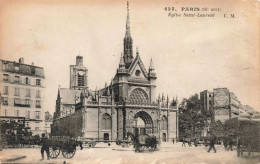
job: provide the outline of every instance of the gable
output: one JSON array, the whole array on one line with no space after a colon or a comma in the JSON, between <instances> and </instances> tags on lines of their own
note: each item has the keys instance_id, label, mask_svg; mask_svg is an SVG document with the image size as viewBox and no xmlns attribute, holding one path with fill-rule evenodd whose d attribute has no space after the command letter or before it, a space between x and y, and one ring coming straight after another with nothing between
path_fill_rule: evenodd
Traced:
<instances>
[{"instance_id":1,"label":"gable","mask_svg":"<svg viewBox=\"0 0 260 164\"><path fill-rule=\"evenodd\" d=\"M129 68L129 72L131 77L147 78L148 78L148 74L139 55L137 55L135 59L132 64L131 64ZM139 70L140 72L139 77L137 74L136 76L136 71Z\"/></svg>"},{"instance_id":2,"label":"gable","mask_svg":"<svg viewBox=\"0 0 260 164\"><path fill-rule=\"evenodd\" d=\"M130 77L145 78L145 76L139 64L138 64L133 68L132 75L131 73Z\"/></svg>"}]
</instances>

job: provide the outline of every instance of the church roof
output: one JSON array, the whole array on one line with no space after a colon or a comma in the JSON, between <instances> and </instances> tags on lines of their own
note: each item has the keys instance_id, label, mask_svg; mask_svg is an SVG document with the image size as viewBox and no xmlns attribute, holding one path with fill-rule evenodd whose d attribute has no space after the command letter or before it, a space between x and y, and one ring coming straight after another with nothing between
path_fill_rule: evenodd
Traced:
<instances>
[{"instance_id":1,"label":"church roof","mask_svg":"<svg viewBox=\"0 0 260 164\"><path fill-rule=\"evenodd\" d=\"M77 90L66 88L60 88L59 93L60 91L60 95L61 101L63 104L75 104L76 95L77 93L77 99L79 99L81 92L81 90Z\"/></svg>"}]
</instances>

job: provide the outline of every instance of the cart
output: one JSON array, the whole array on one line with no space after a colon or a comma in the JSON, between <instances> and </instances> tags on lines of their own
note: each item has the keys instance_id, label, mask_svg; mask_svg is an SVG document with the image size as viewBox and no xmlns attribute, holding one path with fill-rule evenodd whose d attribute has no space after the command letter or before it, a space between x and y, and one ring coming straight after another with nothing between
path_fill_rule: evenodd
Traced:
<instances>
[{"instance_id":1,"label":"cart","mask_svg":"<svg viewBox=\"0 0 260 164\"><path fill-rule=\"evenodd\" d=\"M59 155L61 151L63 156L63 157L67 159L73 158L76 152L77 141L74 139L66 137L51 137L50 142L50 146L49 150L50 154L50 158L57 158Z\"/></svg>"},{"instance_id":2,"label":"cart","mask_svg":"<svg viewBox=\"0 0 260 164\"><path fill-rule=\"evenodd\" d=\"M260 152L260 121L259 119L257 120L239 119L238 123L239 125L239 129L237 145L237 156L243 156L245 151L246 152L250 155L255 152Z\"/></svg>"}]
</instances>

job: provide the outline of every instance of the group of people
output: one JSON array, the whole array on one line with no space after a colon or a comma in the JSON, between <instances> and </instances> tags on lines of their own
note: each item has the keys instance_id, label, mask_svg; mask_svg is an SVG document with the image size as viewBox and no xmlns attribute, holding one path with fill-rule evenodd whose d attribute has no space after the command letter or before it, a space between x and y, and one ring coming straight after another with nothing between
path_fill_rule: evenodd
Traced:
<instances>
[{"instance_id":1,"label":"group of people","mask_svg":"<svg viewBox=\"0 0 260 164\"><path fill-rule=\"evenodd\" d=\"M216 142L216 138L213 136L212 135L209 139L209 146L210 146L208 150L209 153L211 150L212 148L216 154L215 144ZM191 141L192 140L188 139L182 138L182 147L186 147L186 142L190 148L192 146ZM194 139L194 144L196 148L198 144L198 140L196 139Z\"/></svg>"},{"instance_id":2,"label":"group of people","mask_svg":"<svg viewBox=\"0 0 260 164\"><path fill-rule=\"evenodd\" d=\"M233 151L233 147L237 144L236 143L233 138L234 138L236 137L228 136L223 138L223 144L226 151L230 151L229 150ZM213 136L213 135L208 138L208 139L204 141L204 144L209 144L209 147L208 152L209 152L213 149L216 154L216 151L215 144L220 143L220 140L217 141L216 137ZM187 142L190 147L191 145L191 141L188 139L183 138L181 139L182 145L182 147L185 147L186 145ZM198 141L196 138L194 141L194 145L196 146L198 145Z\"/></svg>"}]
</instances>

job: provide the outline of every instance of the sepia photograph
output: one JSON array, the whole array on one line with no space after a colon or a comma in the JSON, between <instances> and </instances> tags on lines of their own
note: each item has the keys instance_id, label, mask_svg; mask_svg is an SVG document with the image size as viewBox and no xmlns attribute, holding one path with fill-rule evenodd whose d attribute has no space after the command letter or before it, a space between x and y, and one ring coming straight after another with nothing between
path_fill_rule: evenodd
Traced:
<instances>
[{"instance_id":1,"label":"sepia photograph","mask_svg":"<svg viewBox=\"0 0 260 164\"><path fill-rule=\"evenodd\" d=\"M124 164L221 163L260 163L260 31L259 27L260 7L260 0L195 0L191 1L177 0L116 0L112 1L70 0L0 0L0 163L41 163Z\"/></svg>"}]
</instances>

